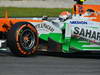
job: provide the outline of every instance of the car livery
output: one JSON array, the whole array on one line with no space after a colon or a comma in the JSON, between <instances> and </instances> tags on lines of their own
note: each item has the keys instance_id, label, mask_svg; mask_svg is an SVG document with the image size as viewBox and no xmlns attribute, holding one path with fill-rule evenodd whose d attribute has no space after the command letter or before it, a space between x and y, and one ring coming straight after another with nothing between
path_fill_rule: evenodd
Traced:
<instances>
[{"instance_id":1,"label":"car livery","mask_svg":"<svg viewBox=\"0 0 100 75\"><path fill-rule=\"evenodd\" d=\"M72 16L73 17L63 22L58 21L58 22L46 20L41 20L23 19L15 19L7 18L7 16L4 17L6 18L1 18L0 21L0 35L1 35L0 39L6 39L7 45L11 50L13 54L17 55L18 56L26 56L34 54L37 51L42 51L55 52L59 52L70 53L82 51L100 51L100 13L99 15L100 9L100 5L89 5L75 4L73 9L74 11ZM85 15L88 9L92 9L94 10L96 15L90 15L92 16L86 15ZM41 48L41 44L44 44L42 43L47 43L43 46L43 49L39 49ZM41 40L45 42L40 43Z\"/></svg>"}]
</instances>

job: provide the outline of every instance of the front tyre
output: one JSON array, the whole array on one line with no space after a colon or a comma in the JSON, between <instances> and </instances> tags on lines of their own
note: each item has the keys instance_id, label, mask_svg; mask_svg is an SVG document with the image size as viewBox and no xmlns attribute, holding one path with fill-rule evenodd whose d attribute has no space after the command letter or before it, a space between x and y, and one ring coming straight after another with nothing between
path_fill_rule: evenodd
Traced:
<instances>
[{"instance_id":1,"label":"front tyre","mask_svg":"<svg viewBox=\"0 0 100 75\"><path fill-rule=\"evenodd\" d=\"M10 30L9 32L8 30L8 34L7 39L8 45L12 52L14 54L18 56L26 56L31 55L35 53L38 47L38 36L36 35L38 35L36 30L34 26L31 24L27 22L18 22L20 23L16 23Z\"/></svg>"}]
</instances>

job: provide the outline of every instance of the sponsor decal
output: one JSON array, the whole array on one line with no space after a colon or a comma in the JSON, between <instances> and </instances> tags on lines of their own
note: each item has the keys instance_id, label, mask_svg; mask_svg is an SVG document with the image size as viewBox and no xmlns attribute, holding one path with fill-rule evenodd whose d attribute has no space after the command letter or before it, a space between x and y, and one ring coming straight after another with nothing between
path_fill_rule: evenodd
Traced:
<instances>
[{"instance_id":1,"label":"sponsor decal","mask_svg":"<svg viewBox=\"0 0 100 75\"><path fill-rule=\"evenodd\" d=\"M49 25L48 25L44 23L40 24L38 24L35 26L37 29L41 29L39 28L43 29L44 28L51 31L52 33L54 30L54 28Z\"/></svg>"},{"instance_id":2,"label":"sponsor decal","mask_svg":"<svg viewBox=\"0 0 100 75\"><path fill-rule=\"evenodd\" d=\"M81 47L100 47L100 45L84 45Z\"/></svg>"},{"instance_id":3,"label":"sponsor decal","mask_svg":"<svg viewBox=\"0 0 100 75\"><path fill-rule=\"evenodd\" d=\"M70 21L71 24L87 24L87 22L85 21Z\"/></svg>"},{"instance_id":4,"label":"sponsor decal","mask_svg":"<svg viewBox=\"0 0 100 75\"><path fill-rule=\"evenodd\" d=\"M74 27L74 35L78 35L83 37L91 39L98 40L100 41L100 32L99 32L92 30L82 28L76 27Z\"/></svg>"}]
</instances>

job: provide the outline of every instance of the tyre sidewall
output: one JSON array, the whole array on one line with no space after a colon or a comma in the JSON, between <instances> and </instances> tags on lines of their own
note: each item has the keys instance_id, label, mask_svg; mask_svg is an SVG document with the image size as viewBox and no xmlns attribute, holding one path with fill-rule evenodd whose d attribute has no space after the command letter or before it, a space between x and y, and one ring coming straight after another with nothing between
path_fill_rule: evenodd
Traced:
<instances>
[{"instance_id":1,"label":"tyre sidewall","mask_svg":"<svg viewBox=\"0 0 100 75\"><path fill-rule=\"evenodd\" d=\"M24 56L31 55L35 53L38 47L39 42L38 39L38 34L36 29L31 23L25 22L21 22L14 24L14 25L10 31L9 30L8 39L8 44L11 49L12 52L16 55ZM25 29L23 28L29 28L33 33L34 31L35 39L35 43L33 47L29 50L27 50L23 47L22 46L20 40L21 30Z\"/></svg>"}]
</instances>

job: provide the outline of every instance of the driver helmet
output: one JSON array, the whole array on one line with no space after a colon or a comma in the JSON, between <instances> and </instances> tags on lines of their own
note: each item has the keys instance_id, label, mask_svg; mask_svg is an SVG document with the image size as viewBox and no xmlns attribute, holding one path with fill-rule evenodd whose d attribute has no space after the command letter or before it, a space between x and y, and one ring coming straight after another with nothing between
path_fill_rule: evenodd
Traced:
<instances>
[{"instance_id":1,"label":"driver helmet","mask_svg":"<svg viewBox=\"0 0 100 75\"><path fill-rule=\"evenodd\" d=\"M70 18L71 17L71 13L67 11L64 11L60 13L59 18L60 21L64 21Z\"/></svg>"},{"instance_id":2,"label":"driver helmet","mask_svg":"<svg viewBox=\"0 0 100 75\"><path fill-rule=\"evenodd\" d=\"M76 1L77 4L83 4L84 1L87 1L85 0L73 0Z\"/></svg>"}]
</instances>

